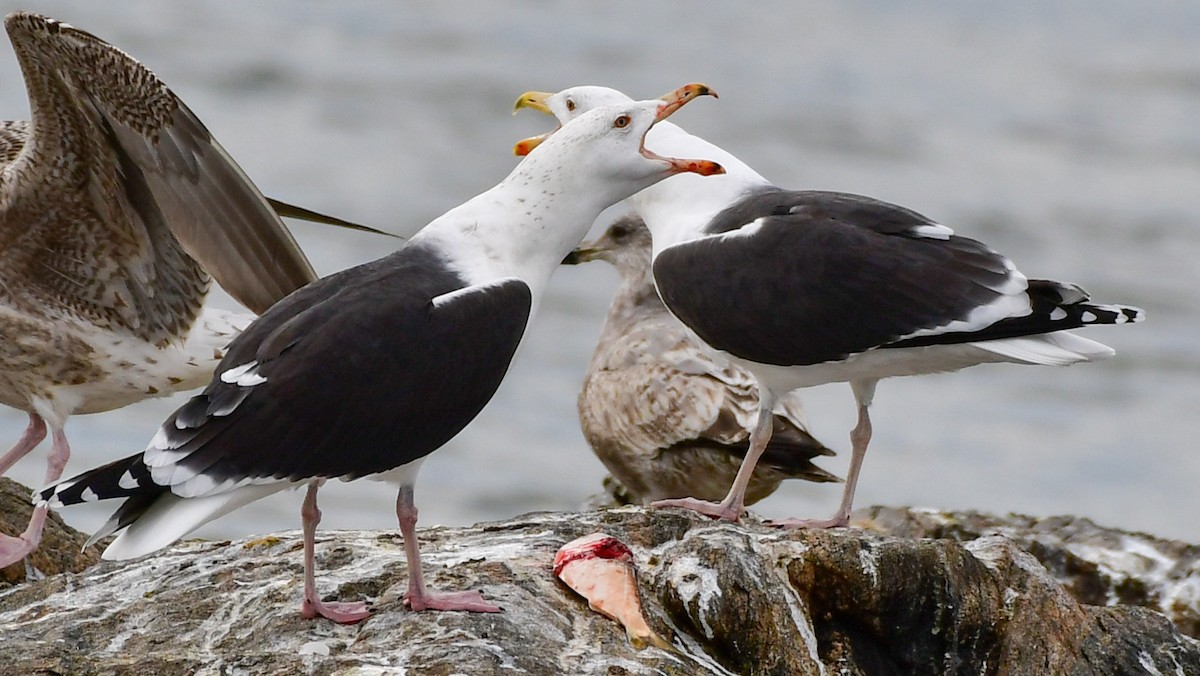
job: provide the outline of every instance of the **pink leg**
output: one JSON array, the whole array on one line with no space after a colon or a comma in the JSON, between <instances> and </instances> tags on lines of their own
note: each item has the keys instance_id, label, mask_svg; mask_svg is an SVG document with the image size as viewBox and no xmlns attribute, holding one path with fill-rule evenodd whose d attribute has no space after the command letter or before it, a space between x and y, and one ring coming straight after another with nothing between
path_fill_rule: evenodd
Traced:
<instances>
[{"instance_id":1,"label":"pink leg","mask_svg":"<svg viewBox=\"0 0 1200 676\"><path fill-rule=\"evenodd\" d=\"M850 382L858 407L858 421L851 433L852 449L852 458L840 505L837 511L828 519L821 520L811 519L786 519L778 521L772 521L770 525L788 528L829 528L844 527L848 525L857 483L864 457L872 435L872 427L869 416L869 408L873 399L875 387L878 380Z\"/></svg>"},{"instance_id":2,"label":"pink leg","mask_svg":"<svg viewBox=\"0 0 1200 676\"><path fill-rule=\"evenodd\" d=\"M341 624L352 624L363 620L370 616L370 611L365 602L323 602L316 590L314 571L315 565L315 532L321 518L321 513L317 505L316 497L319 487L323 484L323 480L314 480L309 483L302 507L302 525L304 541L304 563L305 587L301 613L306 619L314 619L319 616Z\"/></svg>"},{"instance_id":3,"label":"pink leg","mask_svg":"<svg viewBox=\"0 0 1200 676\"><path fill-rule=\"evenodd\" d=\"M416 525L418 512L413 499L413 487L409 485L400 488L397 500L396 511L405 546L406 557L409 569L409 585L405 602L413 611L434 610L456 610L474 612L501 612L501 608L486 602L479 591L449 592L432 592L427 589L424 582L416 530Z\"/></svg>"},{"instance_id":4,"label":"pink leg","mask_svg":"<svg viewBox=\"0 0 1200 676\"><path fill-rule=\"evenodd\" d=\"M29 523L25 531L18 538L0 534L0 568L6 567L20 561L34 551L39 545L48 510L44 505L34 509ZM53 445L47 464L45 479L46 485L52 483L60 478L70 454L70 448L64 432L61 428L56 428L53 433ZM25 454L45 437L45 422L34 414L30 414L30 424L21 440L2 460L7 462L11 456L13 461Z\"/></svg>"},{"instance_id":5,"label":"pink leg","mask_svg":"<svg viewBox=\"0 0 1200 676\"><path fill-rule=\"evenodd\" d=\"M726 497L719 504L692 498L670 499L651 502L651 507L683 507L717 519L738 521L745 510L745 494L758 460L765 450L771 438L773 430L773 411L775 400L775 395L760 385L760 404L755 428L751 432L749 449L740 466L734 481Z\"/></svg>"},{"instance_id":6,"label":"pink leg","mask_svg":"<svg viewBox=\"0 0 1200 676\"><path fill-rule=\"evenodd\" d=\"M46 424L40 416L34 413L29 413L29 424L19 441L6 453L0 459L0 475L5 474L13 465L37 446L46 437Z\"/></svg>"}]
</instances>

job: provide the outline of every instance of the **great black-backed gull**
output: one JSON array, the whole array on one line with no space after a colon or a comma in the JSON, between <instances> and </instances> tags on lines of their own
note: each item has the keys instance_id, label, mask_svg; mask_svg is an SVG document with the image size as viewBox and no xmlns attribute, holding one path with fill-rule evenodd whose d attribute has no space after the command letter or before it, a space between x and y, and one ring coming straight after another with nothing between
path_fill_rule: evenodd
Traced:
<instances>
[{"instance_id":1,"label":"great black-backed gull","mask_svg":"<svg viewBox=\"0 0 1200 676\"><path fill-rule=\"evenodd\" d=\"M604 208L657 181L680 172L715 174L722 169L710 161L665 158L646 151L642 143L650 126L696 94L691 86L664 101L628 102L582 115L520 164L501 183L431 222L395 254L321 279L276 304L231 343L209 386L172 415L144 451L43 490L35 498L52 505L116 498L127 499L94 539L120 531L103 556L117 560L140 556L167 545L206 522L281 489L308 485L303 508L305 563L304 615L354 623L370 614L363 602L327 603L316 593L313 570L314 533L320 517L315 494L323 480L371 478L399 483L396 510L410 568L407 601L413 609L499 610L476 592L433 593L424 586L415 529L414 482L423 459L458 433L492 397L520 344L550 276Z\"/></svg>"},{"instance_id":2,"label":"great black-backed gull","mask_svg":"<svg viewBox=\"0 0 1200 676\"><path fill-rule=\"evenodd\" d=\"M653 233L653 277L665 305L708 344L729 354L755 374L760 384L760 411L750 452L721 504L692 499L660 501L657 505L687 507L718 518L738 519L744 510L746 485L771 435L770 412L778 396L798 388L843 381L849 382L857 403L858 421L851 435L853 452L840 507L829 520L788 519L781 526L830 527L847 525L859 472L871 434L869 408L880 378L951 371L986 362L1062 365L1108 358L1114 350L1068 331L1085 325L1130 323L1142 320L1142 311L1127 306L1093 304L1078 285L1025 278L1007 258L914 211L867 197L835 192L786 190L776 186L728 152L667 122L654 128L647 144L659 152L698 153L721 161L728 174L701 184L681 176L639 193L628 201ZM517 107L533 107L565 121L594 107L629 100L627 96L610 88L583 86L552 94L529 92L518 99ZM535 146L537 138L518 143L518 150Z\"/></svg>"},{"instance_id":3,"label":"great black-backed gull","mask_svg":"<svg viewBox=\"0 0 1200 676\"><path fill-rule=\"evenodd\" d=\"M611 305L578 398L579 419L585 439L619 485L613 492L619 501L647 504L659 500L691 496L714 501L724 497L747 451L758 408L757 384L751 373L705 345L665 308L654 287L650 267L652 235L637 215L627 215L616 220L599 238L582 244L565 262L571 264L603 259L617 268L621 281ZM774 410L772 437L747 486L746 501L750 505L772 494L784 479L796 478L819 482L840 480L812 463L814 457L834 454L808 433L799 394L794 392L781 397Z\"/></svg>"},{"instance_id":4,"label":"great black-backed gull","mask_svg":"<svg viewBox=\"0 0 1200 676\"><path fill-rule=\"evenodd\" d=\"M111 410L142 400L205 385L228 342L253 316L201 308L213 276L232 296L257 313L317 276L276 213L343 225L353 224L264 198L189 109L149 71L126 54L86 32L37 14L13 13L4 20L27 86L32 119L0 122L0 366L0 403L27 412L30 422L19 442L0 459L0 475L39 444L50 430L54 444L47 463L46 482L58 479L71 451L63 427L69 415ZM46 513L38 509L20 538L0 534L0 568L17 561L37 547Z\"/></svg>"}]
</instances>

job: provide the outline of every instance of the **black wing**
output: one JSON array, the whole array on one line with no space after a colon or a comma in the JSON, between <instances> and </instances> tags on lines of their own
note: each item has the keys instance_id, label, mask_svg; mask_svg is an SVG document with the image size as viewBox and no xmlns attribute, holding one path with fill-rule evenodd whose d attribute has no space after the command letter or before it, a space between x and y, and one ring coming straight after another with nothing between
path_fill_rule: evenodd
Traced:
<instances>
[{"instance_id":1,"label":"black wing","mask_svg":"<svg viewBox=\"0 0 1200 676\"><path fill-rule=\"evenodd\" d=\"M466 290L435 306L431 299L463 288L457 276L410 247L386 259L351 270L301 290L273 308L233 343L207 389L182 407L163 426L164 446L186 474L203 474L216 481L257 477L300 479L310 477L357 477L391 469L428 455L449 440L477 415L498 388L525 330L531 306L531 291L523 281L512 279Z\"/></svg>"},{"instance_id":2,"label":"black wing","mask_svg":"<svg viewBox=\"0 0 1200 676\"><path fill-rule=\"evenodd\" d=\"M1014 293L1023 294L1024 280L1006 259L975 240L959 237L918 213L876 200L842 193L773 190L751 196L716 217L708 229L714 235L665 248L654 261L654 276L661 296L671 311L714 347L755 362L783 365L817 364L888 344L922 330L935 330L954 321L966 321L973 311Z\"/></svg>"}]
</instances>

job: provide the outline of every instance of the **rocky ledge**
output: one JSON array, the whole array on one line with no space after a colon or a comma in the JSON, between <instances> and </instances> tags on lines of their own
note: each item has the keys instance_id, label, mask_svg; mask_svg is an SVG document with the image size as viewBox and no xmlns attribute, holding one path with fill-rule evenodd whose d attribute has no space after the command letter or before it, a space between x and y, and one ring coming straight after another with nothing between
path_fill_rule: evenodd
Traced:
<instances>
[{"instance_id":1,"label":"rocky ledge","mask_svg":"<svg viewBox=\"0 0 1200 676\"><path fill-rule=\"evenodd\" d=\"M539 513L467 528L425 528L419 533L431 584L448 589L478 588L505 609L501 614L415 613L405 609L399 596L406 575L401 540L392 533L347 531L319 534L320 585L330 599L374 599L374 616L355 627L302 619L297 611L301 592L301 540L295 531L233 542L188 541L141 560L58 573L0 588L0 673L47 674L515 674L1200 674L1200 643L1194 640L1200 576L1196 547L1100 528L1079 519L1037 519L876 508L863 513L857 528L818 532L781 532L759 524L717 524L686 513L628 508L580 513ZM633 649L619 624L596 613L551 574L551 561L563 543L599 530L619 538L633 550L646 618L674 648Z\"/></svg>"}]
</instances>

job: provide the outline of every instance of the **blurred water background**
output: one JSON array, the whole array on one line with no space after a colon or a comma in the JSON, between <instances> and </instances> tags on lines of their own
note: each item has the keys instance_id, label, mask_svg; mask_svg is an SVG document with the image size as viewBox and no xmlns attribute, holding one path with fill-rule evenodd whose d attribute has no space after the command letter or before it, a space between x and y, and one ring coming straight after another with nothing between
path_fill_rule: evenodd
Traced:
<instances>
[{"instance_id":1,"label":"blurred water background","mask_svg":"<svg viewBox=\"0 0 1200 676\"><path fill-rule=\"evenodd\" d=\"M1133 303L1148 310L1148 323L1086 332L1118 349L1116 360L1066 369L984 366L950 375L884 381L876 397L874 438L858 491L858 503L1083 515L1106 524L1200 542L1200 409L1200 3L1102 0L1002 3L850 1L724 3L691 1L440 3L399 2L83 0L3 2L3 10L34 9L92 32L133 54L171 85L267 194L405 234L499 181L514 165L512 142L550 127L539 114L508 115L515 97L525 90L605 83L646 99L693 80L714 86L722 100L697 100L674 121L730 150L782 186L859 192L917 209L1010 255L1027 274L1081 283L1099 300ZM423 525L474 523L536 510L574 509L599 489L603 471L578 432L574 400L617 279L613 270L599 264L559 272L520 358L493 402L471 426L426 462L417 490ZM180 399L148 402L112 413L73 418L67 426L74 450L67 475L141 449ZM323 490L324 528L394 528L393 486L360 482ZM302 224L292 228L322 275L381 256L399 243ZM845 384L812 389L806 398L815 434L841 454L822 465L845 474L854 404ZM208 526L201 534L220 538L298 527L299 493L288 491ZM841 487L791 482L755 510L767 516L824 516L835 507ZM0 48L0 117L27 118L27 100L11 49ZM104 521L110 504L67 509L66 520L87 530ZM40 485L47 443L11 472L19 481ZM0 408L0 446L16 441L26 423L25 414Z\"/></svg>"}]
</instances>

